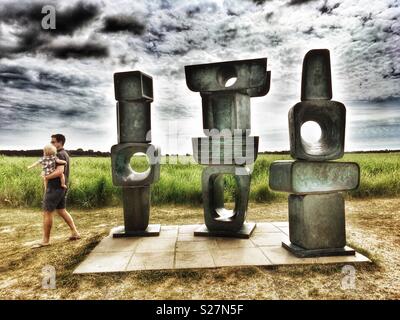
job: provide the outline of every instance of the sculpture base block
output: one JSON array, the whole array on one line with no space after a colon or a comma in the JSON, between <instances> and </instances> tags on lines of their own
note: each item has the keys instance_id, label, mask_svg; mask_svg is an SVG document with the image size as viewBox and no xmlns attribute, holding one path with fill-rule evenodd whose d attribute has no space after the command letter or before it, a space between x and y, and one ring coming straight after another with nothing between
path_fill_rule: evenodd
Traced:
<instances>
[{"instance_id":1,"label":"sculpture base block","mask_svg":"<svg viewBox=\"0 0 400 320\"><path fill-rule=\"evenodd\" d=\"M316 257L339 256L355 256L355 250L346 246L343 248L339 248L317 249L305 249L296 245L292 244L289 240L285 241L282 241L282 246L297 257L302 258Z\"/></svg>"},{"instance_id":2,"label":"sculpture base block","mask_svg":"<svg viewBox=\"0 0 400 320\"><path fill-rule=\"evenodd\" d=\"M257 224L253 223L244 223L242 227L239 231L235 232L223 231L211 231L205 226L207 225L203 225L194 231L194 236L215 237L225 237L236 238L249 239Z\"/></svg>"},{"instance_id":3,"label":"sculpture base block","mask_svg":"<svg viewBox=\"0 0 400 320\"><path fill-rule=\"evenodd\" d=\"M113 236L113 238L132 237L146 237L159 236L160 232L161 226L160 224L149 224L146 230L142 230L125 232L125 230L124 226L113 228L111 232Z\"/></svg>"}]
</instances>

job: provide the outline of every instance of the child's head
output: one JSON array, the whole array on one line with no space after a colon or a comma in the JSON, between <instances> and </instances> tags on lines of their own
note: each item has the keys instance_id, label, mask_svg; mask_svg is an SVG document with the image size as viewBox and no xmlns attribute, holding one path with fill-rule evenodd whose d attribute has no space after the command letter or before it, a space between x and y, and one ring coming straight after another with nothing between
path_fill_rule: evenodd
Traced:
<instances>
[{"instance_id":1,"label":"child's head","mask_svg":"<svg viewBox=\"0 0 400 320\"><path fill-rule=\"evenodd\" d=\"M57 151L56 147L50 144L49 144L44 147L43 152L44 156L55 156L57 152Z\"/></svg>"}]
</instances>

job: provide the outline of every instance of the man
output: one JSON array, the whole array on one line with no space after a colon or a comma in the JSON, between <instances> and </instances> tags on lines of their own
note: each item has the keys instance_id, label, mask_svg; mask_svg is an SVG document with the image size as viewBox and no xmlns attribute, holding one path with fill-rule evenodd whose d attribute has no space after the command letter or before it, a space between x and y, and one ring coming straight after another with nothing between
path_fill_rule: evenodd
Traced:
<instances>
[{"instance_id":1,"label":"man","mask_svg":"<svg viewBox=\"0 0 400 320\"><path fill-rule=\"evenodd\" d=\"M47 189L43 201L43 238L42 243L38 245L39 247L44 246L48 246L50 243L50 236L53 220L53 212L56 211L64 220L68 225L71 230L71 235L69 240L76 240L81 239L75 225L73 219L66 209L66 196L67 190L61 187L61 177L64 172L66 185L68 186L69 176L69 155L64 149L64 145L66 140L65 136L61 134L55 134L51 136L51 144L55 146L57 150L57 156L58 158L67 162L65 166L61 165L58 165L55 171L44 178L48 181Z\"/></svg>"}]
</instances>

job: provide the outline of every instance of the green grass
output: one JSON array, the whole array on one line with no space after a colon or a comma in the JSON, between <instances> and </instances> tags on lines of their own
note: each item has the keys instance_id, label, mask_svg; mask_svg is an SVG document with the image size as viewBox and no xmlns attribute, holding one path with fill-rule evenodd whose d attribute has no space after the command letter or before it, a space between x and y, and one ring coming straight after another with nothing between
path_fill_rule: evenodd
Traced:
<instances>
[{"instance_id":1,"label":"green grass","mask_svg":"<svg viewBox=\"0 0 400 320\"><path fill-rule=\"evenodd\" d=\"M111 178L111 164L109 158L84 157L73 157L71 161L70 189L68 196L69 205L78 208L90 208L120 205L121 189L113 186ZM40 169L27 170L26 166L34 162L36 158L0 156L0 207L40 207L42 198L43 188L40 176ZM394 197L400 195L400 153L387 153L361 154L346 154L342 161L354 161L359 163L361 168L361 184L358 189L349 193L350 197L362 198L367 197ZM201 201L201 178L202 166L193 163L161 164L161 179L152 186L152 204L184 204L199 205ZM287 155L275 154L277 155L260 155L255 163L252 178L250 198L251 202L266 202L286 199L288 195L271 191L268 186L268 173L270 164L276 160L291 158ZM232 201L236 182L229 176L226 180L226 201ZM139 170L145 168L147 160L143 157L135 160L134 167ZM180 157L187 162L189 158Z\"/></svg>"}]
</instances>

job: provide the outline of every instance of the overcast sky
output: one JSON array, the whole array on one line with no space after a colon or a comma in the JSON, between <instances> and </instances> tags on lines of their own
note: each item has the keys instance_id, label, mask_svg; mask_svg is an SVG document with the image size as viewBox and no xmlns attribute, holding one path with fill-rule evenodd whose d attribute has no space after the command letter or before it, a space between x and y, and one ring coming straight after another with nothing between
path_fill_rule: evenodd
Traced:
<instances>
[{"instance_id":1,"label":"overcast sky","mask_svg":"<svg viewBox=\"0 0 400 320\"><path fill-rule=\"evenodd\" d=\"M139 70L153 76L155 96L152 106L152 123L153 143L160 145L163 153L192 153L191 137L203 136L200 95L189 90L186 86L184 76L184 65L242 59L268 57L268 69L272 72L271 89L267 96L251 99L252 134L260 136L260 150L289 150L287 115L289 108L300 100L301 65L305 53L312 48L328 48L331 53L333 80L333 99L344 103L347 108L346 150L400 149L400 0L360 1L329 0L213 1L108 1L0 1L0 149L37 149L47 143L51 133L61 132L67 136L67 149L81 148L108 151L117 141L115 100L113 94L113 72ZM57 11L55 30L41 30L42 5L53 4Z\"/></svg>"}]
</instances>

